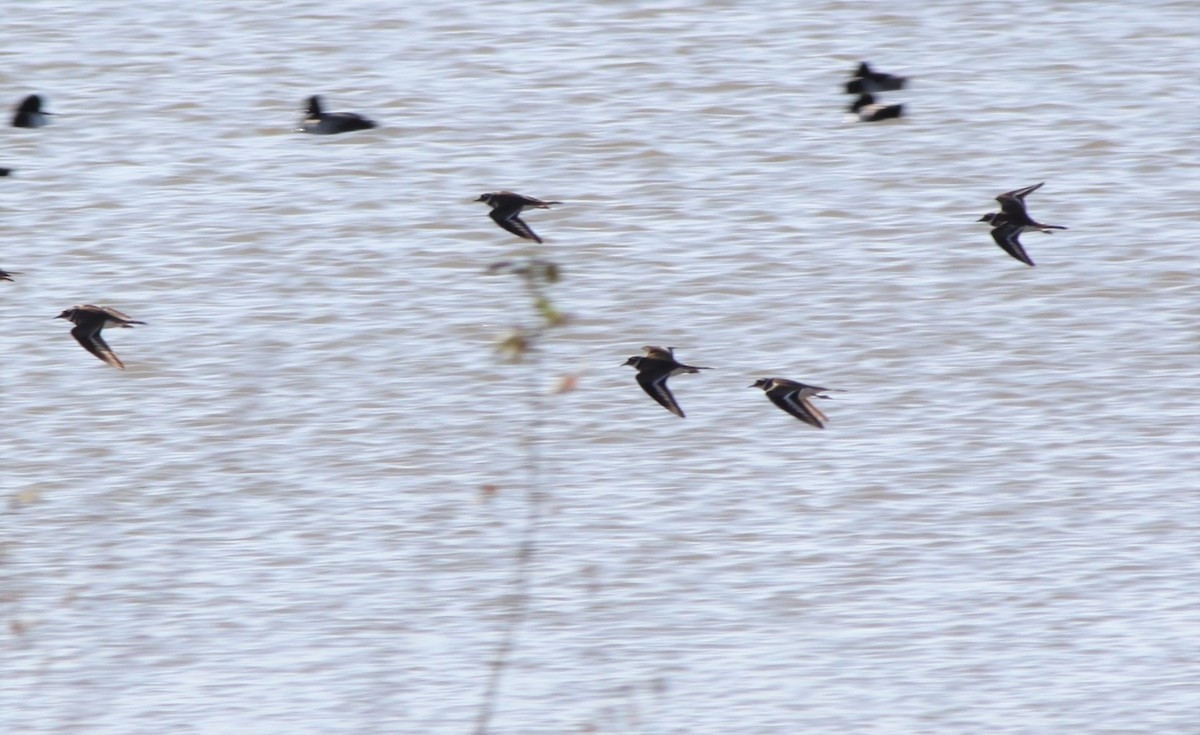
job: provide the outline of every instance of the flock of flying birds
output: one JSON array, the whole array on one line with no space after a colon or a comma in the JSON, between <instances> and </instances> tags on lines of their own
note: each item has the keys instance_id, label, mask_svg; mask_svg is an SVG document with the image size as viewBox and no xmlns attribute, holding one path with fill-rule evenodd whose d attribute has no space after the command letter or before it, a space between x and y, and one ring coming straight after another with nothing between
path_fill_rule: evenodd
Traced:
<instances>
[{"instance_id":1,"label":"flock of flying birds","mask_svg":"<svg viewBox=\"0 0 1200 735\"><path fill-rule=\"evenodd\" d=\"M674 347L645 346L643 356L632 356L623 364L637 369L636 381L652 399L680 418L686 417L667 385L668 378L682 373L694 373L711 368L686 365L674 359ZM823 393L837 390L814 386L782 378L764 378L756 381L751 387L761 388L775 405L795 417L817 428L823 428L828 417L808 400L812 397L831 398ZM519 216L527 208L548 208L561 202L543 200L508 191L483 193L476 201L488 204L491 208L489 215L496 224L505 230L520 237L542 243L542 239Z\"/></svg>"},{"instance_id":2,"label":"flock of flying birds","mask_svg":"<svg viewBox=\"0 0 1200 735\"><path fill-rule=\"evenodd\" d=\"M1049 234L1067 227L1038 223L1028 213L1024 198L1043 186L1043 182L997 195L1001 211L984 214L978 221L989 223L995 243L1013 258L1029 266L1035 266L1017 237L1028 229ZM104 327L129 328L136 324L144 324L111 307L82 304L64 310L58 317L76 324L70 333L87 351L111 366L124 370L124 365L102 337ZM676 360L672 347L645 346L643 355L631 357L623 364L637 369L636 381L649 396L677 417L685 416L667 385L668 377L684 373L697 373L708 368L686 365ZM859 95L849 109L862 121L869 122L901 117L903 104L885 105L876 101L875 94L903 89L906 78L871 70L867 62L862 62L845 86L845 93ZM832 398L825 393L837 391L775 376L758 380L749 387L762 389L769 400L785 412L816 428L824 428L828 417L809 400ZM519 237L539 243L544 242L520 216L525 209L545 209L562 202L543 200L508 191L482 193L476 200L490 206L489 216L499 227ZM357 113L345 112L325 112L320 97L315 95L308 98L306 112L296 131L321 135L337 134L378 127L375 122ZM34 93L26 97L18 106L12 121L13 127L36 128L47 125L49 112L43 109L44 100ZM0 270L0 281L11 281L17 273ZM0 167L0 176L8 176L9 169Z\"/></svg>"}]
</instances>

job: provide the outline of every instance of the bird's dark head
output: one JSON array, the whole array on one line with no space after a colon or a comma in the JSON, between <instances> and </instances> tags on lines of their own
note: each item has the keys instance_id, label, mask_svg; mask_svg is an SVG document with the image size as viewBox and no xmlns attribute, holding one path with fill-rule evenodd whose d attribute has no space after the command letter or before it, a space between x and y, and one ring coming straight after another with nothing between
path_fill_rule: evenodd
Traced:
<instances>
[{"instance_id":1,"label":"bird's dark head","mask_svg":"<svg viewBox=\"0 0 1200 735\"><path fill-rule=\"evenodd\" d=\"M73 307L74 308L67 309L62 312L55 318L58 319L65 319L72 320L77 312L77 309Z\"/></svg>"},{"instance_id":2,"label":"bird's dark head","mask_svg":"<svg viewBox=\"0 0 1200 735\"><path fill-rule=\"evenodd\" d=\"M995 223L1000 213L987 213L980 218L977 222L982 222Z\"/></svg>"},{"instance_id":3,"label":"bird's dark head","mask_svg":"<svg viewBox=\"0 0 1200 735\"><path fill-rule=\"evenodd\" d=\"M630 356L621 366L630 366L635 368L639 367L641 362L644 358L641 356Z\"/></svg>"},{"instance_id":4,"label":"bird's dark head","mask_svg":"<svg viewBox=\"0 0 1200 735\"><path fill-rule=\"evenodd\" d=\"M494 195L491 192L482 194L474 201L477 202L483 202L490 203Z\"/></svg>"},{"instance_id":5,"label":"bird's dark head","mask_svg":"<svg viewBox=\"0 0 1200 735\"><path fill-rule=\"evenodd\" d=\"M754 388L760 388L764 390L769 389L770 385L772 379L768 378L763 378L755 381L755 383L747 387Z\"/></svg>"}]
</instances>

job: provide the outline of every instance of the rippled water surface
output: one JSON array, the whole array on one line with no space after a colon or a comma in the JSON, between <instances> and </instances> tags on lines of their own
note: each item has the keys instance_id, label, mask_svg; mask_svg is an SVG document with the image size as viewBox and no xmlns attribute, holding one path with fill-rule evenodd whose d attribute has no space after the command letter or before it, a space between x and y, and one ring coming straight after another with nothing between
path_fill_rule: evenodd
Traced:
<instances>
[{"instance_id":1,"label":"rippled water surface","mask_svg":"<svg viewBox=\"0 0 1200 735\"><path fill-rule=\"evenodd\" d=\"M853 3L390 3L392 2L7 3L0 104L40 91L56 116L43 130L0 129L0 219L5 313L0 528L0 731L7 733L470 733L512 595L513 557L527 519L531 456L540 456L542 505L529 606L490 724L492 733L990 733L1195 734L1200 717L1200 522L1198 452L1200 129L1193 93L1200 15L1194 2ZM490 262L533 255L556 260L564 273L551 298L572 320L546 335L538 361L510 365L493 346L532 312L518 281L483 272ZM1007 257L977 221L1000 192L1042 181L1030 213L1070 230L1022 237L1036 269ZM907 118L872 125L847 122L840 86L861 58L913 81L884 101L906 103ZM129 369L118 372L81 350L55 315L74 303L110 304L149 324L105 334ZM682 361L714 369L671 379L686 421L652 403L621 363L645 344L674 345ZM781 413L748 384L771 374L839 388L822 432ZM501 187L565 203L525 218L547 241L537 252L492 224L475 196ZM379 119L380 129L331 138L292 133L305 96ZM575 391L551 393L561 375L575 376Z\"/></svg>"}]
</instances>

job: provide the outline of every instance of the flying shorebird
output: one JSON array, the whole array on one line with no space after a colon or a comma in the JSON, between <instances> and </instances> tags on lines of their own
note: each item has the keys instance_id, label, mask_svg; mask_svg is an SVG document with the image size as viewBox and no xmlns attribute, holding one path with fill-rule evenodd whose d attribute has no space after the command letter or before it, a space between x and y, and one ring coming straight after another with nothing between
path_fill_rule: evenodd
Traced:
<instances>
[{"instance_id":1,"label":"flying shorebird","mask_svg":"<svg viewBox=\"0 0 1200 735\"><path fill-rule=\"evenodd\" d=\"M20 274L16 272L8 272L0 269L0 281L12 281L14 280L11 276Z\"/></svg>"},{"instance_id":2,"label":"flying shorebird","mask_svg":"<svg viewBox=\"0 0 1200 735\"><path fill-rule=\"evenodd\" d=\"M779 378L764 378L747 387L761 388L776 406L793 416L819 429L823 429L827 416L807 399L813 397L828 399L832 397L820 394L839 390L807 385L796 381Z\"/></svg>"},{"instance_id":3,"label":"flying shorebird","mask_svg":"<svg viewBox=\"0 0 1200 735\"><path fill-rule=\"evenodd\" d=\"M533 240L540 244L542 240L518 215L526 208L548 208L552 205L563 204L557 201L545 201L508 191L497 191L483 194L475 201L488 203L491 208L489 215L494 222L502 228L520 237Z\"/></svg>"},{"instance_id":4,"label":"flying shorebird","mask_svg":"<svg viewBox=\"0 0 1200 735\"><path fill-rule=\"evenodd\" d=\"M133 320L121 312L110 307L89 305L77 305L63 311L57 318L67 319L77 325L71 331L72 336L88 351L106 363L120 369L124 369L124 365L101 336L101 331L106 327L131 328L133 324L146 324L145 322Z\"/></svg>"},{"instance_id":5,"label":"flying shorebird","mask_svg":"<svg viewBox=\"0 0 1200 735\"><path fill-rule=\"evenodd\" d=\"M636 380L646 393L669 411L681 418L686 417L667 386L667 380L670 376L682 373L697 373L701 370L710 368L684 365L675 360L672 347L664 348L653 346L644 346L645 356L632 356L623 365L631 366L638 370Z\"/></svg>"},{"instance_id":6,"label":"flying shorebird","mask_svg":"<svg viewBox=\"0 0 1200 735\"><path fill-rule=\"evenodd\" d=\"M377 126L375 122L357 113L347 112L325 113L323 109L320 96L315 95L308 98L306 114L296 131L306 133L324 135L335 134L373 128Z\"/></svg>"},{"instance_id":7,"label":"flying shorebird","mask_svg":"<svg viewBox=\"0 0 1200 735\"><path fill-rule=\"evenodd\" d=\"M995 198L1001 204L1001 212L984 214L978 221L989 223L992 227L991 233L996 244L1012 257L1032 267L1034 263L1024 249L1018 238L1025 229L1034 229L1050 235L1053 229L1069 229L1063 226L1049 225L1037 222L1028 215L1024 200L1026 196L1043 186L1045 182L1001 194Z\"/></svg>"}]
</instances>

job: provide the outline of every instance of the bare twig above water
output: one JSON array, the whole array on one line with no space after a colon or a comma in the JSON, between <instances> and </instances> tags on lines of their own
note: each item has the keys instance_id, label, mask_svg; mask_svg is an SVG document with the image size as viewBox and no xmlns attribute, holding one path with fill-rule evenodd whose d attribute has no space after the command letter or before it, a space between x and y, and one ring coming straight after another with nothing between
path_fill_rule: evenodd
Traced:
<instances>
[{"instance_id":1,"label":"bare twig above water","mask_svg":"<svg viewBox=\"0 0 1200 735\"><path fill-rule=\"evenodd\" d=\"M491 274L511 274L520 277L530 301L533 317L530 322L517 324L497 345L498 351L515 361L527 363L535 379L527 381L530 412L524 438L527 492L527 514L515 557L510 609L504 621L499 642L489 667L488 677L476 721L474 735L486 735L499 694L501 682L516 643L517 635L528 613L532 583L532 567L537 547L537 535L546 498L542 485L542 462L539 439L542 433L546 393L538 379L543 375L539 345L548 330L566 323L566 317L556 309L549 297L549 288L559 280L560 272L556 263L531 257L524 261L505 261L492 264L486 271Z\"/></svg>"}]
</instances>

